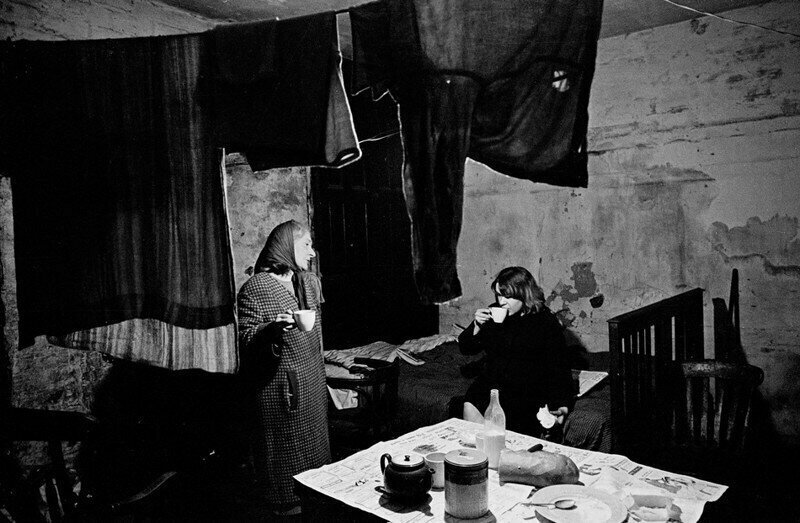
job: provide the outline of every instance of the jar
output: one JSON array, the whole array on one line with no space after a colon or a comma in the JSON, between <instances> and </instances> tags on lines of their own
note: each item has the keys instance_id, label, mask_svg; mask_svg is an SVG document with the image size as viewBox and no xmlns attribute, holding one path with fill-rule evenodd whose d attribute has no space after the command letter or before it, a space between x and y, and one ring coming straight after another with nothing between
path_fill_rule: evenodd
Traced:
<instances>
[{"instance_id":1,"label":"jar","mask_svg":"<svg viewBox=\"0 0 800 523\"><path fill-rule=\"evenodd\" d=\"M472 519L482 517L489 511L488 502L488 459L485 453L477 450L469 449L458 449L447 453L444 460L445 468L445 511L453 517L464 519Z\"/></svg>"}]
</instances>

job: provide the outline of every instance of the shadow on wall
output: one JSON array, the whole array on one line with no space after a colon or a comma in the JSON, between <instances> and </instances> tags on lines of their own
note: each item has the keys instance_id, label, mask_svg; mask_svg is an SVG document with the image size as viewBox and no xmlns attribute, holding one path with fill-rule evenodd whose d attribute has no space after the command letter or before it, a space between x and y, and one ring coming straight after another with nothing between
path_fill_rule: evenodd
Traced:
<instances>
[{"instance_id":1,"label":"shadow on wall","mask_svg":"<svg viewBox=\"0 0 800 523\"><path fill-rule=\"evenodd\" d=\"M774 420L770 413L773 409L764 397L760 389L755 389L750 426L752 431L748 441L745 467L750 471L751 477L758 478L759 484L752 487L751 506L771 507L772 513L764 518L773 521L800 521L800 509L796 507L797 484L796 471L800 469L800 442L789 443L781 437ZM746 355L741 343L729 347L728 357L731 361L747 363ZM787 375L798 375L800 368L798 363L797 373Z\"/></svg>"},{"instance_id":2,"label":"shadow on wall","mask_svg":"<svg viewBox=\"0 0 800 523\"><path fill-rule=\"evenodd\" d=\"M735 267L731 273L730 293L727 304L723 298L713 298L714 354L715 359L745 364L749 363L746 352L742 344L739 308L739 271ZM756 463L767 463L771 465L788 461L800 466L800 444L790 449L782 442L776 425L770 414L771 408L759 389L755 394L751 423L752 431L751 448L760 454L754 458ZM800 371L800 361L796 373L788 369L787 376L796 376Z\"/></svg>"},{"instance_id":3,"label":"shadow on wall","mask_svg":"<svg viewBox=\"0 0 800 523\"><path fill-rule=\"evenodd\" d=\"M568 354L568 360L570 368L582 370L604 371L609 372L609 351L589 352L582 343L579 335L572 328L565 328L564 333Z\"/></svg>"}]
</instances>

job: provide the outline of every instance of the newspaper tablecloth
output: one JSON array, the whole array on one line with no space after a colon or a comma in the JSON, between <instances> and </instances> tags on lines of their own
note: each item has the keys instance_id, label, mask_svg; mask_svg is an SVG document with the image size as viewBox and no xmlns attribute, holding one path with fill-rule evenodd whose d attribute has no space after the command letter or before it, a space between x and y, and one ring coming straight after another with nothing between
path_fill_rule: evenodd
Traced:
<instances>
[{"instance_id":1,"label":"newspaper tablecloth","mask_svg":"<svg viewBox=\"0 0 800 523\"><path fill-rule=\"evenodd\" d=\"M410 522L455 521L449 514L445 520L444 490L432 490L428 501L419 506L411 507L396 504L374 488L382 485L382 475L379 463L381 454L415 453L422 455L436 451L445 452L470 445L475 433L482 429L481 425L454 418L437 424L419 429L387 442L380 442L341 461L296 475L294 479L311 489L363 511L374 514L388 521L406 523ZM622 455L608 454L569 447L508 431L505 446L512 450L524 450L540 442L547 451L560 453L572 459L580 469L580 480L584 485L603 490L616 496L630 508L636 495L668 496L681 511L680 522L695 523L699 520L706 502L715 501L726 491L726 486L637 464ZM489 513L486 518L468 521L479 523L483 521L522 521L535 515L534 508L519 504L530 495L532 487L525 485L509 483L500 484L497 471L489 470Z\"/></svg>"}]
</instances>

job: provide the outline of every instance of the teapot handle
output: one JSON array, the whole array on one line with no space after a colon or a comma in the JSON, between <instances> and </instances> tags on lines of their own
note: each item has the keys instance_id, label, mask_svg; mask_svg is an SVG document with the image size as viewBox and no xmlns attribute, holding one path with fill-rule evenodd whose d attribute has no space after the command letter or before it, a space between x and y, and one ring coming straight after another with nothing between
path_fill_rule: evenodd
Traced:
<instances>
[{"instance_id":1,"label":"teapot handle","mask_svg":"<svg viewBox=\"0 0 800 523\"><path fill-rule=\"evenodd\" d=\"M381 472L384 474L387 463L391 463L391 455L387 453L386 453L381 456L380 460L380 464Z\"/></svg>"}]
</instances>

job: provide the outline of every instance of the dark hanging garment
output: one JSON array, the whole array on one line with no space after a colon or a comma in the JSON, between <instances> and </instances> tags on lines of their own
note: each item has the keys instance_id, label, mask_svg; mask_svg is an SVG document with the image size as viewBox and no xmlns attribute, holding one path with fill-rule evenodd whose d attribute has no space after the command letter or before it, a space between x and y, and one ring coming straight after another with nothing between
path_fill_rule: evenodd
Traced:
<instances>
[{"instance_id":1,"label":"dark hanging garment","mask_svg":"<svg viewBox=\"0 0 800 523\"><path fill-rule=\"evenodd\" d=\"M3 45L2 107L4 155L12 180L20 348L31 345L36 335L49 335L65 345L96 349L119 357L173 368L198 368L220 372L235 372L238 362L235 344L235 295L222 174L222 153L211 140L210 123L195 103L200 60L204 52L201 39L197 35L76 42L17 42Z\"/></svg>"},{"instance_id":2,"label":"dark hanging garment","mask_svg":"<svg viewBox=\"0 0 800 523\"><path fill-rule=\"evenodd\" d=\"M503 3L490 0L387 0L350 9L353 34L354 92L369 87L376 99L387 87L398 102L405 156L403 172L406 203L412 223L412 245L416 282L423 303L441 303L461 296L456 254L462 219L464 162L467 156L509 176L562 186L585 187L588 181L586 148L587 110L602 11L602 0L511 0Z\"/></svg>"},{"instance_id":3,"label":"dark hanging garment","mask_svg":"<svg viewBox=\"0 0 800 523\"><path fill-rule=\"evenodd\" d=\"M208 61L203 66L204 107L213 114L215 141L230 151L243 152L254 170L301 165L308 166L340 167L358 159L360 154L341 74L336 14L330 12L278 21L274 20L242 24L221 25L205 34L209 48Z\"/></svg>"}]
</instances>

